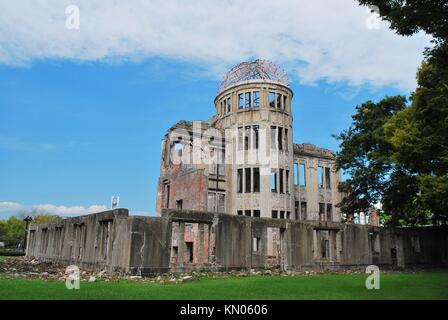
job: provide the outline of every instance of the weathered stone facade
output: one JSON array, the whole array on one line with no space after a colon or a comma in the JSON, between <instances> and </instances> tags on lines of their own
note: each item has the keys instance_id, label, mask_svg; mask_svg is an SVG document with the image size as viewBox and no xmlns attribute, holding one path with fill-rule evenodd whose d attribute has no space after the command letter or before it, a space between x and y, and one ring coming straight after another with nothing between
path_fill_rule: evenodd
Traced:
<instances>
[{"instance_id":1,"label":"weathered stone facade","mask_svg":"<svg viewBox=\"0 0 448 320\"><path fill-rule=\"evenodd\" d=\"M374 264L386 269L421 267L439 267L448 265L448 227L407 228L385 228L327 221L300 221L283 219L261 218L214 213L179 210L163 210L160 217L129 216L126 208L111 211L65 219L59 223L31 225L29 229L27 255L45 260L77 265L82 268L92 270L107 270L124 274L147 275L171 272L185 272L195 270L206 270L221 271L235 269L263 269L276 268L284 270L312 270L359 268Z\"/></svg>"},{"instance_id":2,"label":"weathered stone facade","mask_svg":"<svg viewBox=\"0 0 448 320\"><path fill-rule=\"evenodd\" d=\"M342 199L337 189L340 173L335 170L335 154L329 150L319 148L311 144L293 144L292 103L293 93L288 83L286 74L270 62L257 60L239 65L230 71L223 81L214 102L216 113L214 117L208 121L181 121L170 128L164 138L163 143L157 199L157 213L166 208L218 212L236 215L296 220L316 220L341 221L342 217L336 204Z\"/></svg>"},{"instance_id":3,"label":"weathered stone facade","mask_svg":"<svg viewBox=\"0 0 448 320\"><path fill-rule=\"evenodd\" d=\"M340 175L335 169L335 153L309 144L293 144L291 101L293 94L286 77L278 68L267 62L257 61L252 63L239 65L226 76L215 99L216 114L210 121L202 122L181 121L169 129L163 140L160 178L158 183L157 206L158 217L129 216L125 208L63 220L53 224L29 225L27 255L41 259L77 265L83 268L141 275L197 270L262 269L276 268L284 270L330 269L361 267L372 264L387 268L448 266L448 229L443 227L411 228L379 228L378 215L370 214L371 225L356 225L350 222L344 223L336 205L343 197L337 190Z\"/></svg>"}]
</instances>

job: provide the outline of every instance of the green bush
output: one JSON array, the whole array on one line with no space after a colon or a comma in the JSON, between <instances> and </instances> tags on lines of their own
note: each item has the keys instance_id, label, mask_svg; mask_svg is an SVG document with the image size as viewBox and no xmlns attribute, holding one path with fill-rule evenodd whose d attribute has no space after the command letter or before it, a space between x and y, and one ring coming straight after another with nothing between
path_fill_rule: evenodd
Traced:
<instances>
[{"instance_id":1,"label":"green bush","mask_svg":"<svg viewBox=\"0 0 448 320\"><path fill-rule=\"evenodd\" d=\"M17 249L0 249L0 256L24 256L25 254L25 252Z\"/></svg>"}]
</instances>

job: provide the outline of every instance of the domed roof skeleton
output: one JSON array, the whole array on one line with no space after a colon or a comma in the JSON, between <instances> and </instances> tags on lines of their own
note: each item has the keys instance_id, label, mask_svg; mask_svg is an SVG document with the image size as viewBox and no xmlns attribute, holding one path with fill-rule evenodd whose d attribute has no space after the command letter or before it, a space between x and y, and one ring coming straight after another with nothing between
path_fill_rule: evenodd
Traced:
<instances>
[{"instance_id":1,"label":"domed roof skeleton","mask_svg":"<svg viewBox=\"0 0 448 320\"><path fill-rule=\"evenodd\" d=\"M231 87L234 85L248 81L255 80L267 80L277 82L281 84L289 87L289 82L287 74L278 66L267 60L254 60L256 61L244 62L239 64L232 68L225 76L222 81L218 90L218 94Z\"/></svg>"}]
</instances>

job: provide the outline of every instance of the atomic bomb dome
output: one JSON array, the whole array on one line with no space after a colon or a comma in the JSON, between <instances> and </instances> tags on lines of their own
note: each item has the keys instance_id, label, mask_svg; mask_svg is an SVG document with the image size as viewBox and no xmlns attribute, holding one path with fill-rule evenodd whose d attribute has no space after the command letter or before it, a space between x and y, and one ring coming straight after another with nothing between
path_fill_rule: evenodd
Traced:
<instances>
[{"instance_id":1,"label":"atomic bomb dome","mask_svg":"<svg viewBox=\"0 0 448 320\"><path fill-rule=\"evenodd\" d=\"M224 77L218 90L218 95L225 90L235 85L249 82L253 80L259 81L274 82L289 87L289 82L288 77L285 71L270 61L257 59L258 60L252 61L242 62L231 69Z\"/></svg>"}]
</instances>

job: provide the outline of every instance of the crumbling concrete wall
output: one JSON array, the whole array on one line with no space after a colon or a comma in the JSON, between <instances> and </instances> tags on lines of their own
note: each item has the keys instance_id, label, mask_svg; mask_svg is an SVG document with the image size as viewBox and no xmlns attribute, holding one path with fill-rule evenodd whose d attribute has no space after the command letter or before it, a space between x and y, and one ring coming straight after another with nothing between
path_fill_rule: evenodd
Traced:
<instances>
[{"instance_id":1,"label":"crumbling concrete wall","mask_svg":"<svg viewBox=\"0 0 448 320\"><path fill-rule=\"evenodd\" d=\"M74 264L85 268L94 269L127 270L129 265L131 237L127 236L131 233L131 220L128 219L128 209L118 209L109 211L72 218L65 219L57 223L43 224L31 224L29 228L27 243L27 255L40 258L40 259L54 261L69 264Z\"/></svg>"},{"instance_id":2,"label":"crumbling concrete wall","mask_svg":"<svg viewBox=\"0 0 448 320\"><path fill-rule=\"evenodd\" d=\"M36 225L31 224L28 235L27 255L45 260L74 264L87 269L106 269L112 271L140 275L146 275L197 270L265 269L272 268L287 270L332 269L361 268L371 264L385 268L448 267L448 227L408 228L386 228L325 221L302 221L229 215L216 213L180 210L163 210L161 217L128 216L127 209L118 209L90 215L66 219L58 223Z\"/></svg>"},{"instance_id":3,"label":"crumbling concrete wall","mask_svg":"<svg viewBox=\"0 0 448 320\"><path fill-rule=\"evenodd\" d=\"M169 271L170 248L171 230L171 221L168 219L149 217L131 217L129 219L132 225L130 237L131 238L130 259L130 263L129 268L132 274L145 275L161 273L165 273Z\"/></svg>"}]
</instances>

